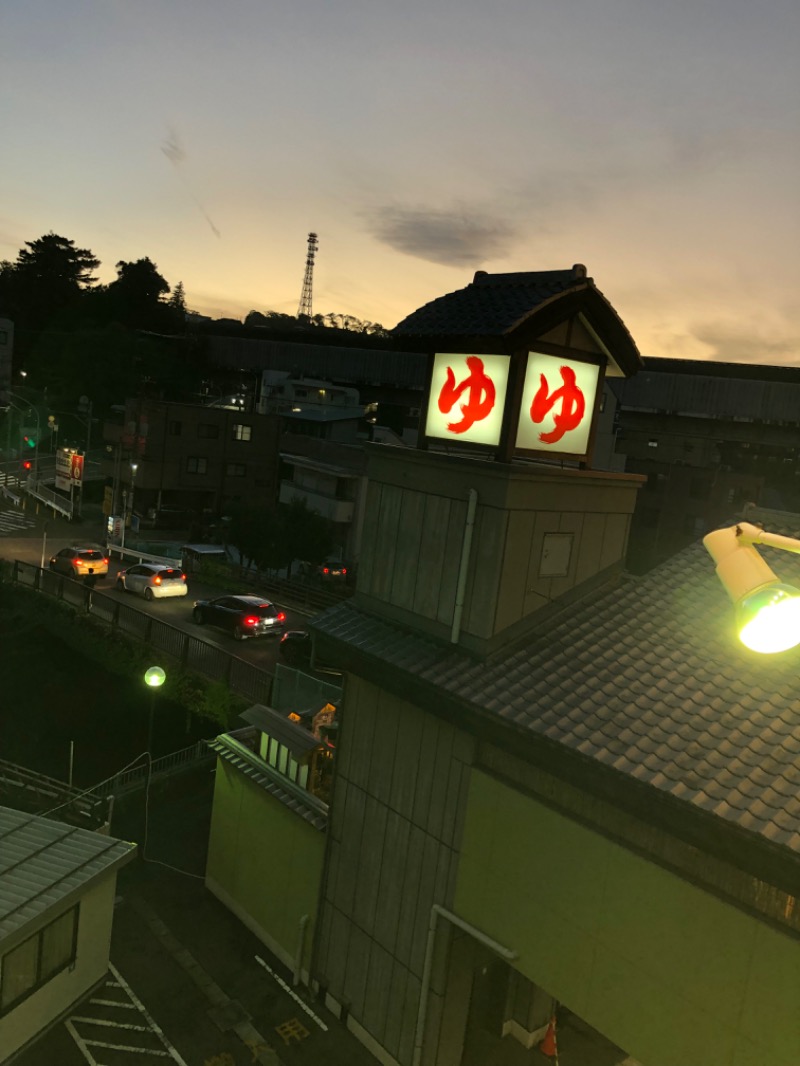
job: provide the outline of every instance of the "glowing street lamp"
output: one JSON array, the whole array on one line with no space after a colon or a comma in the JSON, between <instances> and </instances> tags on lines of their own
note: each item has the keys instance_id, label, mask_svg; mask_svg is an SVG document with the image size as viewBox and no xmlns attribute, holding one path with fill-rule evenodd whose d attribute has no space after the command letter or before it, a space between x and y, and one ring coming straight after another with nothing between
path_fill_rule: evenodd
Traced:
<instances>
[{"instance_id":1,"label":"glowing street lamp","mask_svg":"<svg viewBox=\"0 0 800 1066\"><path fill-rule=\"evenodd\" d=\"M716 573L736 607L736 621L739 638L744 645L754 651L765 654L781 652L800 644L800 589L782 583L757 551L755 545L759 544L800 554L800 540L765 531L750 523L743 522L734 526L712 532L703 538L703 543L716 564Z\"/></svg>"},{"instance_id":2,"label":"glowing street lamp","mask_svg":"<svg viewBox=\"0 0 800 1066\"><path fill-rule=\"evenodd\" d=\"M161 667L155 666L147 669L144 675L145 684L151 689L151 696L148 720L148 729L147 752L152 756L153 725L156 693L164 683L166 679L166 673Z\"/></svg>"}]
</instances>

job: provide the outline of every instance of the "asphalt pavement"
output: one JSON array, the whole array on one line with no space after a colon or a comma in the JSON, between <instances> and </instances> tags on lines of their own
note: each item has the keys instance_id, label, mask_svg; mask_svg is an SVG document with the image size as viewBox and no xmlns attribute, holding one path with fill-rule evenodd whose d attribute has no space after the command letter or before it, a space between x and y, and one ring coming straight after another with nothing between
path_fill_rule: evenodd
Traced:
<instances>
[{"instance_id":1,"label":"asphalt pavement","mask_svg":"<svg viewBox=\"0 0 800 1066\"><path fill-rule=\"evenodd\" d=\"M166 1057L183 1066L373 1066L376 1061L307 988L292 985L292 975L243 924L206 889L203 882L214 775L209 769L187 773L150 792L146 822L144 793L118 803L112 824L112 835L139 842L138 859L123 869L119 878L111 950L112 968L108 984L25 1052L15 1066L133 1066Z\"/></svg>"}]
</instances>

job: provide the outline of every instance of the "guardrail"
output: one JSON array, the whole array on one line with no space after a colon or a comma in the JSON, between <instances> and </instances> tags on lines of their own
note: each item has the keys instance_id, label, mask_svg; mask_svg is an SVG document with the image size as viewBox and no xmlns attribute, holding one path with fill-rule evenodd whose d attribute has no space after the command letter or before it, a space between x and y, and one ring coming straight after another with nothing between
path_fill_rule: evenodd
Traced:
<instances>
[{"instance_id":1,"label":"guardrail","mask_svg":"<svg viewBox=\"0 0 800 1066\"><path fill-rule=\"evenodd\" d=\"M88 794L66 783L5 760L0 760L0 794L22 803L24 810L31 806L38 810L55 808L80 824L85 824L92 828L102 822L106 809L105 796Z\"/></svg>"},{"instance_id":2,"label":"guardrail","mask_svg":"<svg viewBox=\"0 0 800 1066\"><path fill-rule=\"evenodd\" d=\"M152 761L150 768L147 763L119 773L91 790L91 796L107 798L112 795L118 798L144 787L150 779L151 783L157 780L205 763L213 762L216 756L209 748L206 741L201 740L189 747Z\"/></svg>"},{"instance_id":3,"label":"guardrail","mask_svg":"<svg viewBox=\"0 0 800 1066\"><path fill-rule=\"evenodd\" d=\"M0 487L0 492L4 497L12 502L15 507L21 506L21 496L8 488L6 484L2 484Z\"/></svg>"},{"instance_id":4,"label":"guardrail","mask_svg":"<svg viewBox=\"0 0 800 1066\"><path fill-rule=\"evenodd\" d=\"M173 659L182 666L213 680L223 680L231 691L255 703L270 704L273 678L272 673L147 614L95 588L89 588L73 579L20 560L14 560L12 581L65 602L85 613L93 616Z\"/></svg>"},{"instance_id":5,"label":"guardrail","mask_svg":"<svg viewBox=\"0 0 800 1066\"><path fill-rule=\"evenodd\" d=\"M55 512L59 512L71 520L73 516L74 509L72 500L59 494L54 490L49 488L41 481L29 482L23 484L24 489L30 496L43 502Z\"/></svg>"},{"instance_id":6,"label":"guardrail","mask_svg":"<svg viewBox=\"0 0 800 1066\"><path fill-rule=\"evenodd\" d=\"M181 558L162 556L140 551L134 548L126 548L108 541L105 548L111 557L115 554L121 559L132 559L139 563L147 562L167 565L173 567L182 568L182 562Z\"/></svg>"}]
</instances>

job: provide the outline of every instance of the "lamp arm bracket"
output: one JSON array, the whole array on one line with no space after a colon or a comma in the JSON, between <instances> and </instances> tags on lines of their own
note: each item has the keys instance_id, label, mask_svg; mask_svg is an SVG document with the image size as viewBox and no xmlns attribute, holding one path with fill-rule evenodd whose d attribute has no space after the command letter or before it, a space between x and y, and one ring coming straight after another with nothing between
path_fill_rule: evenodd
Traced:
<instances>
[{"instance_id":1,"label":"lamp arm bracket","mask_svg":"<svg viewBox=\"0 0 800 1066\"><path fill-rule=\"evenodd\" d=\"M743 522L735 526L736 535L738 542L743 545L754 545L759 544L790 552L796 554L800 554L800 539L788 537L782 535L769 532L751 523Z\"/></svg>"}]
</instances>

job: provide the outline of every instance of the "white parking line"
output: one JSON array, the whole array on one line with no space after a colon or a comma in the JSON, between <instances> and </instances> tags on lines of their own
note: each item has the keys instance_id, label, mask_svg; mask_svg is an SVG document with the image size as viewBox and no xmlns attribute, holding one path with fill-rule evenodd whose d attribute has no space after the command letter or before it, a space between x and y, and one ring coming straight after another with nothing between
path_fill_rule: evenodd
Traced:
<instances>
[{"instance_id":1,"label":"white parking line","mask_svg":"<svg viewBox=\"0 0 800 1066\"><path fill-rule=\"evenodd\" d=\"M146 1049L139 1047L126 1045L116 1044L94 1040L84 1040L84 1044L90 1047L98 1047L110 1050L115 1050L133 1053L139 1055L147 1055L166 1058L170 1057L170 1052L165 1050L155 1049Z\"/></svg>"},{"instance_id":2,"label":"white parking line","mask_svg":"<svg viewBox=\"0 0 800 1066\"><path fill-rule=\"evenodd\" d=\"M171 1058L177 1066L188 1066L185 1061L116 968L110 962L109 969L115 980L109 980L103 988L120 988L127 998L127 1002L123 1000L106 999L99 996L91 999L89 1003L99 1008L136 1010L145 1024L117 1020L112 1017L90 1016L86 1014L71 1016L64 1024L89 1066L103 1066L95 1057L92 1049L103 1049L129 1053L141 1062L143 1056ZM111 1029L130 1034L141 1033L155 1037L162 1044L161 1048L151 1048L108 1042L91 1038L84 1033L79 1032L78 1026L86 1026Z\"/></svg>"},{"instance_id":3,"label":"white parking line","mask_svg":"<svg viewBox=\"0 0 800 1066\"><path fill-rule=\"evenodd\" d=\"M324 1031L328 1031L328 1027L306 1004L280 976L259 956L255 956L256 960L297 1003L305 1013L309 1015L318 1026Z\"/></svg>"},{"instance_id":4,"label":"white parking line","mask_svg":"<svg viewBox=\"0 0 800 1066\"><path fill-rule=\"evenodd\" d=\"M132 1002L136 1005L143 1015L152 1029L159 1037L170 1055L179 1066L187 1066L184 1060L173 1046L139 999L121 975L110 962L108 967L116 979L126 991Z\"/></svg>"}]
</instances>

